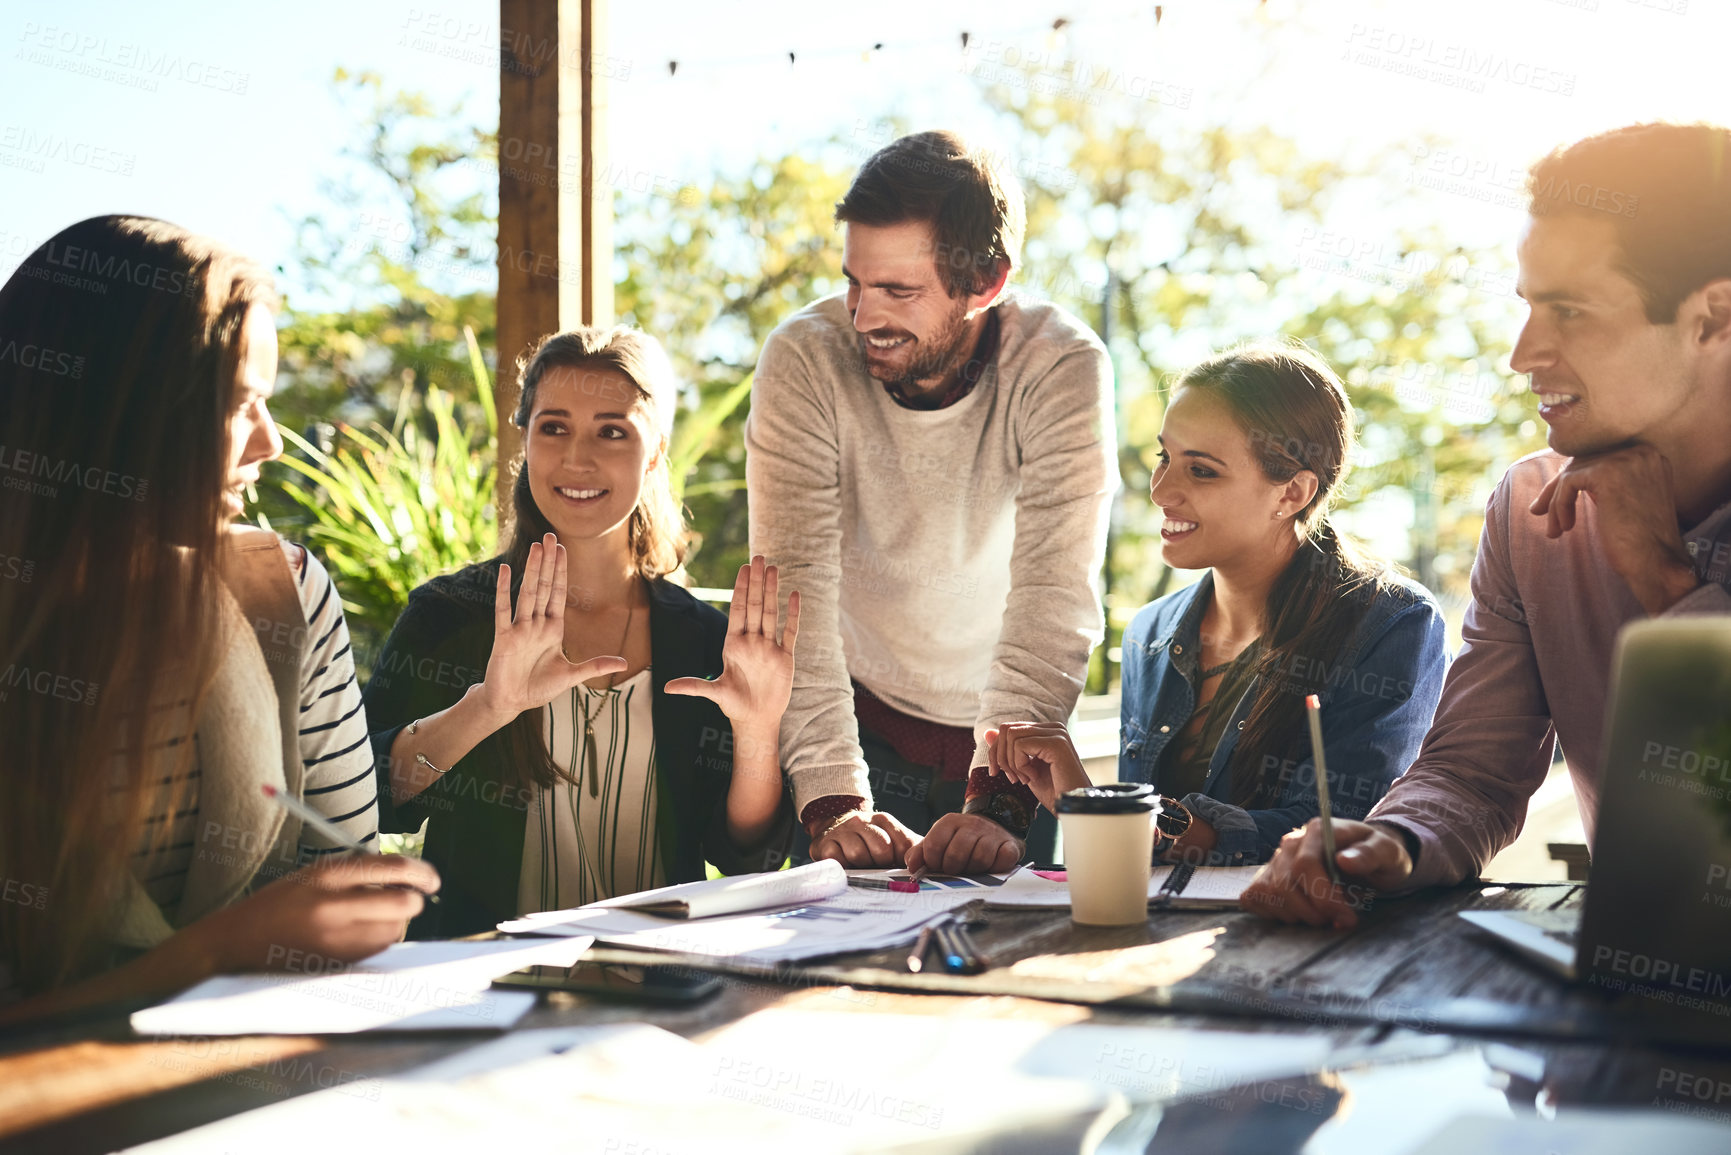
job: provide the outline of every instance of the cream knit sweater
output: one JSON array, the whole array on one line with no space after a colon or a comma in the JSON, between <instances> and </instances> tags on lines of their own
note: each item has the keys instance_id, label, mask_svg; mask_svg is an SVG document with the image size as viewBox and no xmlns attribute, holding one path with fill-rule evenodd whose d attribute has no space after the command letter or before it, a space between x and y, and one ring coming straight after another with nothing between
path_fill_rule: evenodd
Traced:
<instances>
[{"instance_id":1,"label":"cream knit sweater","mask_svg":"<svg viewBox=\"0 0 1731 1155\"><path fill-rule=\"evenodd\" d=\"M1118 487L1112 368L1100 340L1078 320L1050 303L1011 295L996 304L1001 322L998 356L964 400L935 412L901 408L867 372L843 296L820 300L789 318L767 339L758 365L746 433L751 548L781 567L781 591L801 591L802 615L792 699L782 727L782 758L800 811L814 798L840 793L871 798L853 710L850 678L907 715L976 731L976 766L984 762L984 728L1008 720L1065 721L1078 698L1090 651L1103 634L1096 580L1103 562L1111 498Z\"/></svg>"}]
</instances>

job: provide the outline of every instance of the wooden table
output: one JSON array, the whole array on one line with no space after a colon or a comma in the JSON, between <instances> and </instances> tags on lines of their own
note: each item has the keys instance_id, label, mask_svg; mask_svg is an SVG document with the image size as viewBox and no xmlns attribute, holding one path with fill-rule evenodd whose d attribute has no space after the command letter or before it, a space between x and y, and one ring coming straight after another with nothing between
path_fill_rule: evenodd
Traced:
<instances>
[{"instance_id":1,"label":"wooden table","mask_svg":"<svg viewBox=\"0 0 1731 1155\"><path fill-rule=\"evenodd\" d=\"M856 956L771 976L730 975L718 997L684 1008L647 1008L552 993L523 1027L644 1021L694 1040L768 1006L804 1006L838 1014L900 1014L1030 1018L1045 1022L1144 1023L1277 1032L1324 1032L1341 1047L1372 1043L1403 1029L1511 1042L1544 1060L1546 1093L1555 1104L1660 1105L1702 1113L1700 1086L1731 1086L1731 1047L1646 1045L1595 1034L1603 1004L1527 964L1453 915L1464 909L1565 909L1578 905L1583 892L1577 884L1471 886L1381 903L1353 933L1283 927L1238 914L1162 913L1137 928L1079 928L1059 912L994 910L977 939L995 962L980 976L910 975L903 950ZM476 1044L474 1035L140 1041L130 1038L123 1019L111 1018L24 1037L0 1038L0 1149L71 1155L143 1142L339 1081L393 1074ZM1731 1097L1719 1117L1731 1125Z\"/></svg>"}]
</instances>

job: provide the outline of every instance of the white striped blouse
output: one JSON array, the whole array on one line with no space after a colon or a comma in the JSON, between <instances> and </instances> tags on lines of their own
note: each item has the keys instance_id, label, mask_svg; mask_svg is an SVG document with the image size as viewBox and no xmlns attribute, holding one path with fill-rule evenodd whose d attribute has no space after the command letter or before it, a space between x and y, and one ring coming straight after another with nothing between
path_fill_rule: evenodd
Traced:
<instances>
[{"instance_id":1,"label":"white striped blouse","mask_svg":"<svg viewBox=\"0 0 1731 1155\"><path fill-rule=\"evenodd\" d=\"M349 636L339 596L327 571L303 546L283 540L281 544L294 574L312 642L302 664L299 745L305 772L304 801L365 846L375 848L378 835L377 789L373 772L373 760ZM165 781L156 783L164 798L150 816L131 869L172 923L191 864L197 826L200 767L192 767L188 792L175 807L168 804ZM300 854L305 861L342 850L318 832L302 829ZM172 824L160 850L149 849L162 822Z\"/></svg>"},{"instance_id":2,"label":"white striped blouse","mask_svg":"<svg viewBox=\"0 0 1731 1155\"><path fill-rule=\"evenodd\" d=\"M564 909L664 885L664 869L657 836L658 796L650 668L646 668L611 690L593 690L581 685L553 700L544 710L544 737L555 764L565 768L578 785L562 780L538 792L528 811L518 899L519 914ZM584 712L591 716L597 767L585 766Z\"/></svg>"}]
</instances>

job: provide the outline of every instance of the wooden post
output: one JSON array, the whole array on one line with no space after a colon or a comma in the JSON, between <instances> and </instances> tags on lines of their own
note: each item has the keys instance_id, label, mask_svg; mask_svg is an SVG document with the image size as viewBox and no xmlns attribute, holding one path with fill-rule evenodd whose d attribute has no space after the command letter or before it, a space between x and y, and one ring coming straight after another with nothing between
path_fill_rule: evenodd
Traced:
<instances>
[{"instance_id":1,"label":"wooden post","mask_svg":"<svg viewBox=\"0 0 1731 1155\"><path fill-rule=\"evenodd\" d=\"M606 80L611 70L606 51L606 0L500 0L500 79L497 364L495 395L500 416L498 511L502 528L510 514L509 467L520 447L518 431L508 420L516 398L516 362L542 335L577 325L606 325L613 321L611 187L599 178L606 171Z\"/></svg>"}]
</instances>

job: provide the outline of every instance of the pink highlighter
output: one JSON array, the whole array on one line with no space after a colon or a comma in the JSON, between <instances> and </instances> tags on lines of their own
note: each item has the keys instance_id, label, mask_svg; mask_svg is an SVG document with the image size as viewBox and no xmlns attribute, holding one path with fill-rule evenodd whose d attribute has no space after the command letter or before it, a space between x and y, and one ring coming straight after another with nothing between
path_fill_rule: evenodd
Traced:
<instances>
[{"instance_id":1,"label":"pink highlighter","mask_svg":"<svg viewBox=\"0 0 1731 1155\"><path fill-rule=\"evenodd\" d=\"M902 893L918 893L920 889L920 884L927 873L927 869L923 867L906 879L891 879L888 883L888 889L893 892Z\"/></svg>"}]
</instances>

